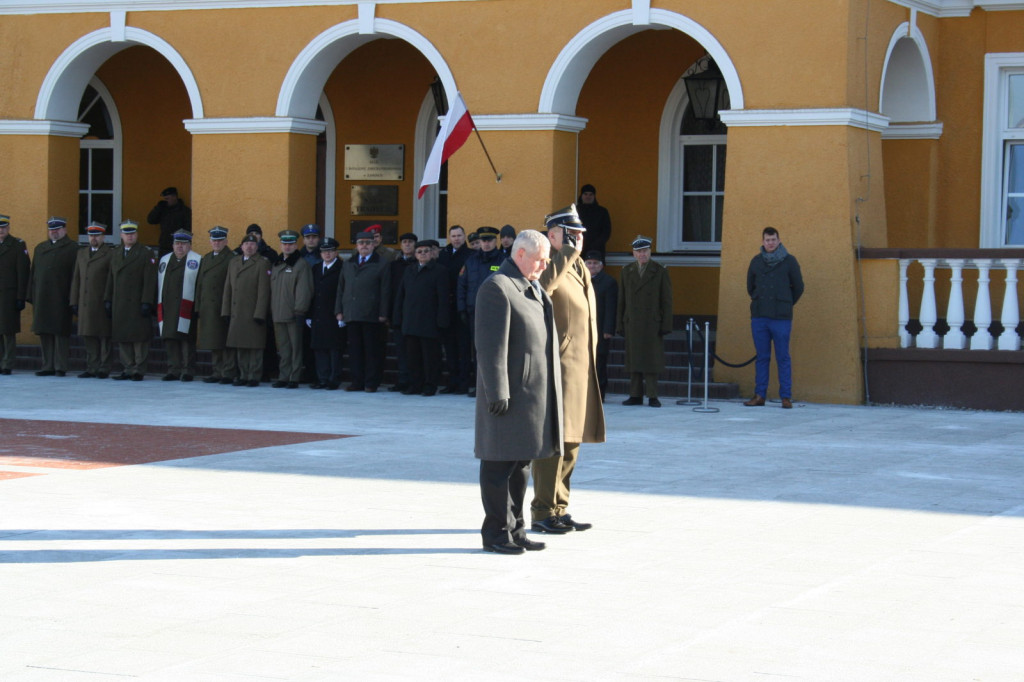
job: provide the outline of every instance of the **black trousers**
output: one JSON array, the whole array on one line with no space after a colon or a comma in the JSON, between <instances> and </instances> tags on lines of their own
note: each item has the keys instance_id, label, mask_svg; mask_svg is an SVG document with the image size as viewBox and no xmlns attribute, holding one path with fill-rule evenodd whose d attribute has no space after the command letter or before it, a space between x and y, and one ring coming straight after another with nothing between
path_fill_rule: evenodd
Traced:
<instances>
[{"instance_id":1,"label":"black trousers","mask_svg":"<svg viewBox=\"0 0 1024 682\"><path fill-rule=\"evenodd\" d=\"M452 324L441 333L448 373L448 386L452 388L469 388L470 335L468 327L459 320L457 312L452 311Z\"/></svg>"},{"instance_id":2,"label":"black trousers","mask_svg":"<svg viewBox=\"0 0 1024 682\"><path fill-rule=\"evenodd\" d=\"M353 384L358 387L377 388L381 384L386 328L384 324L379 322L351 322L347 324L350 364Z\"/></svg>"},{"instance_id":3,"label":"black trousers","mask_svg":"<svg viewBox=\"0 0 1024 682\"><path fill-rule=\"evenodd\" d=\"M482 500L485 516L481 530L483 545L511 542L524 539L526 535L523 512L525 496L530 474L530 460L510 461L499 461L481 460L479 477Z\"/></svg>"},{"instance_id":4,"label":"black trousers","mask_svg":"<svg viewBox=\"0 0 1024 682\"><path fill-rule=\"evenodd\" d=\"M440 372L441 348L439 339L410 335L406 335L404 338L409 369L409 384L412 388L421 390L428 389L435 389L439 386Z\"/></svg>"}]
</instances>

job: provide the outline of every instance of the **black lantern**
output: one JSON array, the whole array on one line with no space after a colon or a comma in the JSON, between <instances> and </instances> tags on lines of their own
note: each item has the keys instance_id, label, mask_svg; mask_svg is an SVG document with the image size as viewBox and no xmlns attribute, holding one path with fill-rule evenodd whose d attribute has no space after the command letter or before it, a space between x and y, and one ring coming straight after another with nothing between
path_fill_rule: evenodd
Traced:
<instances>
[{"instance_id":1,"label":"black lantern","mask_svg":"<svg viewBox=\"0 0 1024 682\"><path fill-rule=\"evenodd\" d=\"M436 110L439 117L447 114L448 110L448 104L443 84L436 75L433 81L430 85L431 92L434 100Z\"/></svg>"},{"instance_id":2,"label":"black lantern","mask_svg":"<svg viewBox=\"0 0 1024 682\"><path fill-rule=\"evenodd\" d=\"M692 70L696 70L703 61L705 68L701 71L683 77L694 119L705 121L714 121L718 116L720 97L725 87L724 78L721 72L710 55L704 55L694 66Z\"/></svg>"}]
</instances>

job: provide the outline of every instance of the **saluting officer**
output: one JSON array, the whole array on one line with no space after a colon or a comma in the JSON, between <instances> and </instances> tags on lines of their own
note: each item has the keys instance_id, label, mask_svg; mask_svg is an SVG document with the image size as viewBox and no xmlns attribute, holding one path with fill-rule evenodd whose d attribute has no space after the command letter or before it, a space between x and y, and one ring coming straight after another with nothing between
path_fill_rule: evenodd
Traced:
<instances>
[{"instance_id":1,"label":"saluting officer","mask_svg":"<svg viewBox=\"0 0 1024 682\"><path fill-rule=\"evenodd\" d=\"M78 378L109 378L111 359L111 322L105 310L104 300L114 246L105 243L106 225L93 220L86 228L88 244L78 250L73 277L70 297L72 308L78 318L78 334L84 342L86 354L86 369Z\"/></svg>"},{"instance_id":2,"label":"saluting officer","mask_svg":"<svg viewBox=\"0 0 1024 682\"><path fill-rule=\"evenodd\" d=\"M10 216L0 214L0 375L10 375L16 358L16 334L21 331L21 313L24 309L27 296L30 271L30 262L27 247L24 241L10 234Z\"/></svg>"},{"instance_id":3,"label":"saluting officer","mask_svg":"<svg viewBox=\"0 0 1024 682\"><path fill-rule=\"evenodd\" d=\"M239 377L232 385L255 387L259 386L263 368L263 355L267 338L266 323L270 306L270 283L271 265L267 259L257 254L261 239L251 231L242 240L241 255L229 262L221 313L228 323L227 346L236 349L238 359Z\"/></svg>"},{"instance_id":4,"label":"saluting officer","mask_svg":"<svg viewBox=\"0 0 1024 682\"><path fill-rule=\"evenodd\" d=\"M312 270L297 248L299 233L293 230L284 230L278 233L282 252L272 269L271 280L271 311L279 360L279 379L271 385L275 388L298 388L303 366L303 332L305 315L313 296L313 283Z\"/></svg>"},{"instance_id":5,"label":"saluting officer","mask_svg":"<svg viewBox=\"0 0 1024 682\"><path fill-rule=\"evenodd\" d=\"M229 262L236 255L227 246L228 228L217 226L208 231L212 250L201 258L195 298L194 318L198 320L197 348L212 351L212 371L209 377L204 378L204 383L232 384L237 374L237 361L235 349L227 347L228 323L222 318L221 312Z\"/></svg>"},{"instance_id":6,"label":"saluting officer","mask_svg":"<svg viewBox=\"0 0 1024 682\"><path fill-rule=\"evenodd\" d=\"M149 347L152 336L152 316L155 308L157 271L156 259L152 250L146 246L138 244L138 226L135 221L127 220L120 225L122 246L115 248L111 258L110 271L107 281L104 304L112 321L111 333L112 341L118 343L120 360L124 370L113 379L142 381L147 368Z\"/></svg>"},{"instance_id":7,"label":"saluting officer","mask_svg":"<svg viewBox=\"0 0 1024 682\"><path fill-rule=\"evenodd\" d=\"M180 230L173 234L172 251L160 259L158 281L158 304L157 313L160 336L167 351L168 373L163 377L163 381L192 381L194 376L196 331L193 322L193 312L196 286L201 259L200 255L191 249L192 235L190 231Z\"/></svg>"},{"instance_id":8,"label":"saluting officer","mask_svg":"<svg viewBox=\"0 0 1024 682\"><path fill-rule=\"evenodd\" d=\"M33 320L32 331L40 337L43 362L42 368L36 372L36 376L66 376L69 343L72 326L72 311L70 305L70 291L78 247L66 234L66 218L52 217L47 221L48 239L36 246L30 269L29 300L33 305Z\"/></svg>"}]
</instances>

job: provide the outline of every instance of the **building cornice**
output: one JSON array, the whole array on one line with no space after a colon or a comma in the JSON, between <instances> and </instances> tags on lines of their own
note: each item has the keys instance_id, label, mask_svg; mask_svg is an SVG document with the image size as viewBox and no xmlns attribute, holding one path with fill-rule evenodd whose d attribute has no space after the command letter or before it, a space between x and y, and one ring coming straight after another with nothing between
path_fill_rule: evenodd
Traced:
<instances>
[{"instance_id":1,"label":"building cornice","mask_svg":"<svg viewBox=\"0 0 1024 682\"><path fill-rule=\"evenodd\" d=\"M551 130L571 132L579 132L585 129L588 119L579 117L556 114L504 114L500 115L472 115L473 121L479 131L532 131Z\"/></svg>"},{"instance_id":2,"label":"building cornice","mask_svg":"<svg viewBox=\"0 0 1024 682\"><path fill-rule=\"evenodd\" d=\"M81 138L91 129L88 124L66 121L42 120L16 120L6 119L0 121L0 135L36 135Z\"/></svg>"},{"instance_id":3,"label":"building cornice","mask_svg":"<svg viewBox=\"0 0 1024 682\"><path fill-rule=\"evenodd\" d=\"M183 121L186 129L194 135L201 134L246 134L269 133L288 133L318 135L326 129L326 122L318 120L288 117L250 117L248 118L217 118L187 119Z\"/></svg>"},{"instance_id":4,"label":"building cornice","mask_svg":"<svg viewBox=\"0 0 1024 682\"><path fill-rule=\"evenodd\" d=\"M887 140L900 139L906 140L921 139L937 139L941 138L943 127L942 122L934 122L932 123L906 124L907 123L890 123L888 128L882 131L882 138Z\"/></svg>"},{"instance_id":5,"label":"building cornice","mask_svg":"<svg viewBox=\"0 0 1024 682\"><path fill-rule=\"evenodd\" d=\"M347 6L373 4L420 4L425 3L483 1L487 0L376 0L368 3L364 0L98 0L0 0L0 14L25 14L88 13L159 11L241 9L294 7L337 6Z\"/></svg>"},{"instance_id":6,"label":"building cornice","mask_svg":"<svg viewBox=\"0 0 1024 682\"><path fill-rule=\"evenodd\" d=\"M728 110L720 112L720 119L729 127L813 126L848 126L861 128L876 132L884 131L889 126L889 119L883 115L859 109L847 108L837 109L778 109L756 110Z\"/></svg>"}]
</instances>

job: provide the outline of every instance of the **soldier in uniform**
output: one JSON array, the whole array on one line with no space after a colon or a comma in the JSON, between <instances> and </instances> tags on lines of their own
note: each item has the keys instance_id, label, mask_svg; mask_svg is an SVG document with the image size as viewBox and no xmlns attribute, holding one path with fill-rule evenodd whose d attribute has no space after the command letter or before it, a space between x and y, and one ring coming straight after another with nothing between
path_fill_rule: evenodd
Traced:
<instances>
[{"instance_id":1,"label":"soldier in uniform","mask_svg":"<svg viewBox=\"0 0 1024 682\"><path fill-rule=\"evenodd\" d=\"M317 269L322 263L320 253L321 231L320 226L314 223L308 223L301 228L303 244L299 251L310 267L312 271ZM315 357L311 344L310 328L302 324L303 368L301 382L313 384L317 383Z\"/></svg>"},{"instance_id":2,"label":"soldier in uniform","mask_svg":"<svg viewBox=\"0 0 1024 682\"><path fill-rule=\"evenodd\" d=\"M311 345L315 355L316 379L310 387L315 389L337 390L340 384L342 368L341 364L342 356L347 337L347 331L342 323L337 320L335 312L339 279L343 264L337 257L338 243L335 239L329 237L324 239L320 247L321 263L313 268L314 295L306 319L306 327L310 329Z\"/></svg>"},{"instance_id":3,"label":"soldier in uniform","mask_svg":"<svg viewBox=\"0 0 1024 682\"><path fill-rule=\"evenodd\" d=\"M16 358L16 334L21 331L20 319L28 294L30 263L27 247L24 241L10 234L10 216L0 214L0 375L10 375Z\"/></svg>"},{"instance_id":4,"label":"soldier in uniform","mask_svg":"<svg viewBox=\"0 0 1024 682\"><path fill-rule=\"evenodd\" d=\"M270 309L270 282L271 266L268 260L257 253L261 239L251 231L243 238L241 246L242 254L229 262L221 312L228 325L227 346L236 350L238 359L239 377L232 385L255 387L259 386L263 368L263 355L267 337L266 325Z\"/></svg>"},{"instance_id":5,"label":"soldier in uniform","mask_svg":"<svg viewBox=\"0 0 1024 682\"><path fill-rule=\"evenodd\" d=\"M596 364L597 340L597 319L596 300L589 274L582 260L583 233L587 231L580 220L574 204L545 217L551 249L549 267L539 276L540 285L551 298L558 340L563 392L563 457L537 459L533 462L534 496L531 506L532 530L559 534L590 529L592 524L575 521L568 512L571 477L577 462L581 443L600 443L605 441L605 422Z\"/></svg>"},{"instance_id":6,"label":"soldier in uniform","mask_svg":"<svg viewBox=\"0 0 1024 682\"><path fill-rule=\"evenodd\" d=\"M470 372L471 380L468 393L471 398L475 396L475 379L476 363L474 327L475 323L475 301L480 284L499 269L506 257L502 250L497 249L498 229L488 226L482 226L477 231L480 248L472 253L466 261L459 276L457 286L457 308L460 320L470 333L470 347L471 351Z\"/></svg>"},{"instance_id":7,"label":"soldier in uniform","mask_svg":"<svg viewBox=\"0 0 1024 682\"><path fill-rule=\"evenodd\" d=\"M195 373L195 353L196 331L193 319L193 313L196 287L201 260L200 255L191 249L192 232L181 230L173 234L172 252L161 257L158 272L158 321L160 337L163 341L167 352L168 373L163 377L163 381L192 381Z\"/></svg>"},{"instance_id":8,"label":"soldier in uniform","mask_svg":"<svg viewBox=\"0 0 1024 682\"><path fill-rule=\"evenodd\" d=\"M236 255L227 246L228 228L217 226L208 231L212 250L202 257L197 281L193 317L198 321L197 348L212 351L212 371L210 376L203 379L204 383L232 384L237 375L237 360L235 350L226 346L228 326L221 316L221 309L229 262Z\"/></svg>"},{"instance_id":9,"label":"soldier in uniform","mask_svg":"<svg viewBox=\"0 0 1024 682\"><path fill-rule=\"evenodd\" d=\"M36 372L36 376L65 376L67 368L69 343L72 328L71 283L79 246L66 235L66 219L52 216L47 223L49 239L37 245L31 263L29 283L29 300L33 305L33 320L32 331L40 337L43 362L42 368Z\"/></svg>"},{"instance_id":10,"label":"soldier in uniform","mask_svg":"<svg viewBox=\"0 0 1024 682\"><path fill-rule=\"evenodd\" d=\"M105 243L106 225L93 221L87 227L88 245L79 249L74 270L70 297L72 308L78 319L78 333L84 342L86 354L86 369L78 378L109 378L111 359L111 322L105 310L104 300L114 246Z\"/></svg>"},{"instance_id":11,"label":"soldier in uniform","mask_svg":"<svg viewBox=\"0 0 1024 682\"><path fill-rule=\"evenodd\" d=\"M359 232L356 237L357 253L348 261L344 263L339 280L335 306L336 320L346 322L349 345L349 353L353 381L345 391L357 391L376 392L382 379L385 324L390 314L390 273L388 265L374 249L374 232Z\"/></svg>"},{"instance_id":12,"label":"soldier in uniform","mask_svg":"<svg viewBox=\"0 0 1024 682\"><path fill-rule=\"evenodd\" d=\"M281 245L282 253L272 268L271 281L271 309L279 360L279 378L272 386L276 388L298 388L303 368L303 346L302 341L305 315L313 296L312 270L299 251L297 245L299 234L293 230L283 230L278 235Z\"/></svg>"},{"instance_id":13,"label":"soldier in uniform","mask_svg":"<svg viewBox=\"0 0 1024 682\"><path fill-rule=\"evenodd\" d=\"M645 391L650 407L661 407L657 387L657 375L665 366L663 337L672 331L672 289L667 269L651 259L651 238L639 236L631 243L635 262L624 266L620 276L620 288L617 313L617 333L624 335L626 352L625 364L630 376L629 398L622 403L625 405L642 405Z\"/></svg>"},{"instance_id":14,"label":"soldier in uniform","mask_svg":"<svg viewBox=\"0 0 1024 682\"><path fill-rule=\"evenodd\" d=\"M118 343L120 360L124 370L113 379L142 381L147 367L150 341L152 337L152 316L155 310L157 270L156 258L150 248L138 243L138 223L127 219L120 226L122 246L114 249L111 260L104 299L104 304L111 318L111 336L113 342Z\"/></svg>"}]
</instances>

